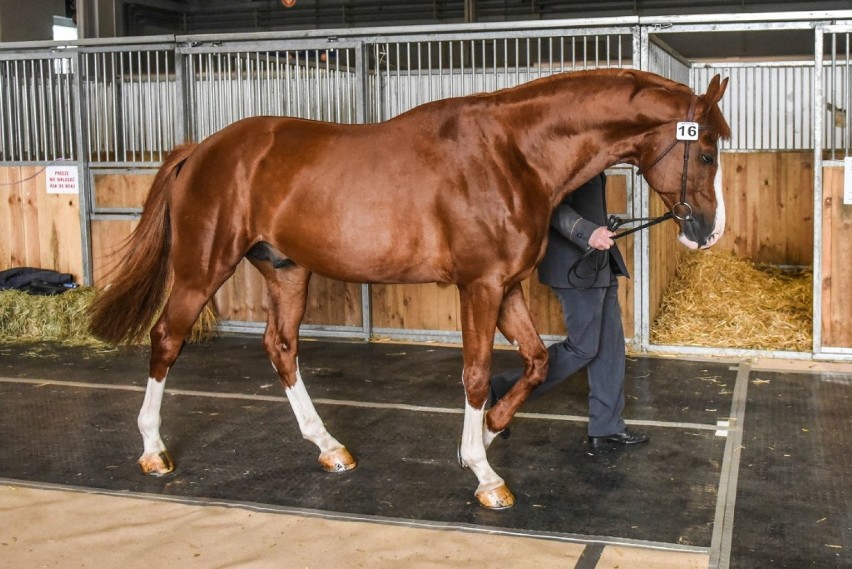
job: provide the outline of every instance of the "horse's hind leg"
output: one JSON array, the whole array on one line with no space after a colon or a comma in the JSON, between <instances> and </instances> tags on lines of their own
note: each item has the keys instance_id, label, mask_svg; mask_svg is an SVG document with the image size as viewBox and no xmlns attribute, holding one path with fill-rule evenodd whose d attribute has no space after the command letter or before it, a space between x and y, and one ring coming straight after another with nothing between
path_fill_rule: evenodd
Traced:
<instances>
[{"instance_id":1,"label":"horse's hind leg","mask_svg":"<svg viewBox=\"0 0 852 569\"><path fill-rule=\"evenodd\" d=\"M151 330L151 352L149 374L144 400L137 419L137 425L143 439L143 453L138 462L144 474L159 476L170 473L174 468L174 464L160 436L161 417L160 412L168 371L177 359L186 338L201 311L221 284L230 276L231 271L201 285L176 275L169 297L157 322Z\"/></svg>"},{"instance_id":2,"label":"horse's hind leg","mask_svg":"<svg viewBox=\"0 0 852 569\"><path fill-rule=\"evenodd\" d=\"M357 463L345 447L328 433L309 396L301 376L298 363L298 330L305 310L310 272L293 264L287 264L277 269L273 261L250 259L266 278L269 295L268 321L263 343L273 365L284 385L285 391L298 423L303 438L314 443L320 449L319 462L323 469L330 472L340 472L354 469Z\"/></svg>"}]
</instances>

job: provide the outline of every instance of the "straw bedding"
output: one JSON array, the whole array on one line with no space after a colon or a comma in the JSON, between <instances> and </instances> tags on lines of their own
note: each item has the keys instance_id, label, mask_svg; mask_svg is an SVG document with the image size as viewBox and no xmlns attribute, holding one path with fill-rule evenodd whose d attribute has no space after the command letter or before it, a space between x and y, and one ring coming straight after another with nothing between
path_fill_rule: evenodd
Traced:
<instances>
[{"instance_id":1,"label":"straw bedding","mask_svg":"<svg viewBox=\"0 0 852 569\"><path fill-rule=\"evenodd\" d=\"M0 291L0 342L8 343L49 341L72 346L87 346L97 347L106 345L88 333L88 315L97 291L90 287L80 287L55 296L37 296L14 290ZM200 342L212 336L216 327L216 316L211 306L207 305L195 325L188 339L191 342Z\"/></svg>"},{"instance_id":2,"label":"straw bedding","mask_svg":"<svg viewBox=\"0 0 852 569\"><path fill-rule=\"evenodd\" d=\"M747 349L811 352L812 346L812 293L813 279L811 270L786 271L773 267L760 265L726 252L702 251L688 253L681 262L661 304L658 317L651 327L651 339L653 343L667 345L687 345Z\"/></svg>"}]
</instances>

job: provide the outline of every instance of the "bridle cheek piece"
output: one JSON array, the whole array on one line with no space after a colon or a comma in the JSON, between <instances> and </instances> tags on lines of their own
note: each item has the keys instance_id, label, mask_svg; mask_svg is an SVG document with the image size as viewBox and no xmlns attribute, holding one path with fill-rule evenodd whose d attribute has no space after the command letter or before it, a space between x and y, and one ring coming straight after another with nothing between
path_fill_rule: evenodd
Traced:
<instances>
[{"instance_id":1,"label":"bridle cheek piece","mask_svg":"<svg viewBox=\"0 0 852 569\"><path fill-rule=\"evenodd\" d=\"M681 189L679 201L672 206L671 210L667 215L681 221L688 221L692 219L693 209L686 199L688 172L688 164L690 145L693 139L682 138L678 137L669 145L652 161L648 167L643 170L640 169L638 173L643 176L646 173L665 157L678 143L683 142L684 146L683 164L681 184ZM693 123L696 105L698 97L693 95L687 115L687 123Z\"/></svg>"}]
</instances>

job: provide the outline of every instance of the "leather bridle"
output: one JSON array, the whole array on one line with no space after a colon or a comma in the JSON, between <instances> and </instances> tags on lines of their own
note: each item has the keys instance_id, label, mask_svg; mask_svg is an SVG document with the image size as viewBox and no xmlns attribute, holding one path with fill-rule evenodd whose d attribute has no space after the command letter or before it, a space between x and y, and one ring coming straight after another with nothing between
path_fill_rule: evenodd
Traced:
<instances>
[{"instance_id":1,"label":"leather bridle","mask_svg":"<svg viewBox=\"0 0 852 569\"><path fill-rule=\"evenodd\" d=\"M680 221L687 221L692 219L693 209L686 199L688 172L688 165L690 145L692 141L690 140L676 138L673 142L666 147L646 168L639 170L638 174L643 175L646 173L665 157L678 143L683 142L684 144L683 166L681 184L680 200L671 207L671 216ZM687 115L686 122L693 122L697 100L697 96L693 95Z\"/></svg>"},{"instance_id":2,"label":"leather bridle","mask_svg":"<svg viewBox=\"0 0 852 569\"><path fill-rule=\"evenodd\" d=\"M607 226L610 231L616 231L622 224L642 221L646 223L615 234L611 237L614 240L673 218L682 221L692 220L693 208L686 200L688 173L689 153L692 140L676 138L645 168L639 170L638 174L643 175L658 163L682 141L684 145L683 166L679 201L672 206L671 210L662 215L655 218L639 218L623 219L614 215L609 216ZM598 253L607 253L590 248L568 269L568 279L575 288L587 288L592 285L607 262L606 255L594 255ZM686 118L686 123L693 123L698 96L693 95ZM587 269L587 274L580 274L581 267L593 256L594 266ZM590 281L585 287L572 281L574 279ZM705 128L698 126L699 130Z\"/></svg>"}]
</instances>

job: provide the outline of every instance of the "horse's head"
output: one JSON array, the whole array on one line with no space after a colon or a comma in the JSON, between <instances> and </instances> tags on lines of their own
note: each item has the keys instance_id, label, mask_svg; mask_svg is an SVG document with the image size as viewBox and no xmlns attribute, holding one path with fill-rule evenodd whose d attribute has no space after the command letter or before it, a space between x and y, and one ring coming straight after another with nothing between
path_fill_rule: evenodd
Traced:
<instances>
[{"instance_id":1,"label":"horse's head","mask_svg":"<svg viewBox=\"0 0 852 569\"><path fill-rule=\"evenodd\" d=\"M721 170L719 150L720 139L730 137L730 129L717 104L725 92L728 80L721 81L717 74L711 81L705 94L691 96L688 109L677 123L670 122L653 131L647 139L639 159L640 170L651 187L659 194L680 227L679 239L686 246L693 249L710 247L721 238L725 224L725 214L721 183Z\"/></svg>"}]
</instances>

